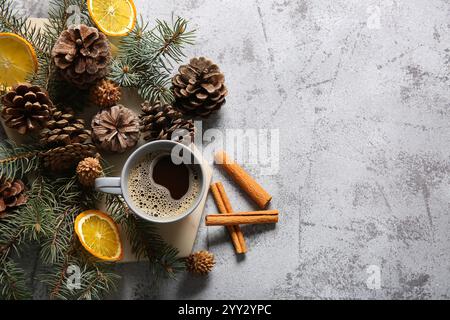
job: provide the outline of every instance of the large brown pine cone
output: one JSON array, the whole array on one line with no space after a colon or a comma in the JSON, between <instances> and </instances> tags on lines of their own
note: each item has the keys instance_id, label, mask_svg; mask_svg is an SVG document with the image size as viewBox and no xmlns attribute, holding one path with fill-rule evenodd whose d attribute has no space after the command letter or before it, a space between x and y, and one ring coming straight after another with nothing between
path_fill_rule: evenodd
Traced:
<instances>
[{"instance_id":1,"label":"large brown pine cone","mask_svg":"<svg viewBox=\"0 0 450 320\"><path fill-rule=\"evenodd\" d=\"M0 219L6 216L8 210L13 209L17 207L26 203L27 197L24 192L25 191L25 187L24 183L20 180L7 180L0 178Z\"/></svg>"},{"instance_id":2,"label":"large brown pine cone","mask_svg":"<svg viewBox=\"0 0 450 320\"><path fill-rule=\"evenodd\" d=\"M59 110L53 112L52 118L46 123L46 128L41 131L40 138L41 143L48 146L67 145L74 143L83 143L90 138L91 133L90 130L85 129L85 124L84 120L75 117L73 110L67 108L64 112Z\"/></svg>"},{"instance_id":3,"label":"large brown pine cone","mask_svg":"<svg viewBox=\"0 0 450 320\"><path fill-rule=\"evenodd\" d=\"M52 172L60 173L66 171L70 169L74 169L80 161L88 157L99 157L96 146L92 144L86 144L74 143L69 145L57 147L44 152L40 153L41 158L44 166Z\"/></svg>"},{"instance_id":4,"label":"large brown pine cone","mask_svg":"<svg viewBox=\"0 0 450 320\"><path fill-rule=\"evenodd\" d=\"M52 57L63 78L80 88L85 88L99 79L103 78L107 74L109 63L111 60L111 52L109 43L107 37L96 28L81 24L70 28L62 32L57 41L52 51Z\"/></svg>"},{"instance_id":5,"label":"large brown pine cone","mask_svg":"<svg viewBox=\"0 0 450 320\"><path fill-rule=\"evenodd\" d=\"M141 122L141 132L143 133L145 141L154 140L171 140L174 132L182 133L184 137L190 137L192 141L194 134L194 124L192 120L186 120L182 118L182 114L171 106L171 105L158 102L151 104L146 100L141 106L142 112L140 116ZM183 137L178 137L178 140L183 140ZM183 128L183 132L179 131Z\"/></svg>"},{"instance_id":6,"label":"large brown pine cone","mask_svg":"<svg viewBox=\"0 0 450 320\"><path fill-rule=\"evenodd\" d=\"M181 111L186 114L206 117L216 110L220 109L225 102L225 98L228 92L224 82L224 74L220 72L219 67L210 60L203 57L191 59L189 64L180 66L179 73L172 78L172 82L175 99L175 106Z\"/></svg>"},{"instance_id":7,"label":"large brown pine cone","mask_svg":"<svg viewBox=\"0 0 450 320\"><path fill-rule=\"evenodd\" d=\"M28 83L22 83L13 87L11 91L7 92L2 98L3 108L1 114L7 126L17 130L20 134L24 134L43 128L50 118L53 105L46 92L38 86L35 86Z\"/></svg>"},{"instance_id":8,"label":"large brown pine cone","mask_svg":"<svg viewBox=\"0 0 450 320\"><path fill-rule=\"evenodd\" d=\"M91 126L92 128L92 139L94 143L102 149L108 151L122 153L128 149L136 145L140 136L139 123L139 119L135 113L122 105L117 105L110 108L102 110L94 116Z\"/></svg>"}]
</instances>

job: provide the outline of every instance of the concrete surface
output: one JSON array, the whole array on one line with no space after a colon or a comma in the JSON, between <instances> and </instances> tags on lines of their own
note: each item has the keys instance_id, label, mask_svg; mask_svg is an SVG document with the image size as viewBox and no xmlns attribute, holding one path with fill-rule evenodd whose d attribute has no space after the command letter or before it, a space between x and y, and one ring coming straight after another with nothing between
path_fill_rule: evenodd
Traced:
<instances>
[{"instance_id":1,"label":"concrete surface","mask_svg":"<svg viewBox=\"0 0 450 320\"><path fill-rule=\"evenodd\" d=\"M313 1L274 0L224 1L137 1L138 11L151 21L157 18L169 19L173 14L189 18L198 30L197 45L188 49L188 56L205 55L214 59L225 72L230 94L226 106L204 126L221 128L280 128L280 172L274 176L260 176L259 180L274 196L272 207L281 210L281 222L275 227L243 227L250 249L245 259L236 259L224 230L200 227L196 249L208 249L217 255L217 266L208 278L183 276L176 282L168 281L155 288L144 263L117 267L124 279L113 298L136 299L232 299L239 298L322 299L349 298L448 299L450 295L449 145L450 141L449 124L450 2L442 0L388 0L366 1L357 0ZM234 207L244 210L254 208L231 183L225 183ZM19 6L38 15L45 12L46 1L17 1ZM210 198L206 212L217 210ZM377 289L377 270L381 275L381 288ZM41 290L36 290L36 298L42 297ZM221 174L216 172L216 179L222 179Z\"/></svg>"}]
</instances>

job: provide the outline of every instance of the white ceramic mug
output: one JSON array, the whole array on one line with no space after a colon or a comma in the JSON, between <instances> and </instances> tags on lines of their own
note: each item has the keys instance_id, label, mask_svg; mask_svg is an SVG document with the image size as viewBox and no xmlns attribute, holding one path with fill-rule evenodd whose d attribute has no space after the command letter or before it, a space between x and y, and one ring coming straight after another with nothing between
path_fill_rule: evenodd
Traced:
<instances>
[{"instance_id":1,"label":"white ceramic mug","mask_svg":"<svg viewBox=\"0 0 450 320\"><path fill-rule=\"evenodd\" d=\"M97 178L95 182L95 189L101 192L113 194L122 195L129 208L137 215L145 220L157 223L169 223L178 221L188 216L195 211L208 188L206 184L206 172L202 163L195 153L189 148L177 142L169 140L161 140L148 143L140 147L130 155L123 167L120 177L107 177ZM198 177L201 187L200 191L192 205L183 213L170 218L160 218L154 217L142 211L134 205L128 191L128 179L130 171L144 156L155 152L162 152L172 154L172 157L178 157L180 162L189 159L194 160L191 164L198 167ZM179 153L183 154L182 158ZM175 150L177 152L171 152Z\"/></svg>"}]
</instances>

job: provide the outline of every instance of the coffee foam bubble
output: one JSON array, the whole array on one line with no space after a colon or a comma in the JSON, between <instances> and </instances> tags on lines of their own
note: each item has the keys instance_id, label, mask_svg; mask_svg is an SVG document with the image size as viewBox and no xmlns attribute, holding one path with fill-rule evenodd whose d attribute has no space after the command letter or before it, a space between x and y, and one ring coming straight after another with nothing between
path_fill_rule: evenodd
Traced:
<instances>
[{"instance_id":1,"label":"coffee foam bubble","mask_svg":"<svg viewBox=\"0 0 450 320\"><path fill-rule=\"evenodd\" d=\"M153 179L153 170L156 160L167 153L160 152L156 152L144 156L130 171L128 182L128 193L135 206L141 211L156 218L171 218L182 214L188 210L195 201L200 191L200 184L198 172L196 167L191 165L186 166L190 170L189 179L189 188L186 194L181 199L176 200L171 197L169 190L162 186L155 183Z\"/></svg>"}]
</instances>

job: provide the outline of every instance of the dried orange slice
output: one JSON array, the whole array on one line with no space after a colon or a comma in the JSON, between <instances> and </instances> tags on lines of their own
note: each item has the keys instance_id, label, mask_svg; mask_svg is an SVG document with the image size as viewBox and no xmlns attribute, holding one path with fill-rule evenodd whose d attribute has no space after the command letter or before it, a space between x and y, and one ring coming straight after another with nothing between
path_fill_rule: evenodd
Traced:
<instances>
[{"instance_id":1,"label":"dried orange slice","mask_svg":"<svg viewBox=\"0 0 450 320\"><path fill-rule=\"evenodd\" d=\"M99 259L107 261L117 261L122 259L123 255L123 248L118 228L116 224L110 216L98 210L88 210L78 215L75 221L75 231L81 243L86 250Z\"/></svg>"},{"instance_id":2,"label":"dried orange slice","mask_svg":"<svg viewBox=\"0 0 450 320\"><path fill-rule=\"evenodd\" d=\"M129 34L134 28L136 21L136 9L133 0L88 0L88 8L91 18L102 32L109 36L124 36Z\"/></svg>"},{"instance_id":3,"label":"dried orange slice","mask_svg":"<svg viewBox=\"0 0 450 320\"><path fill-rule=\"evenodd\" d=\"M25 39L13 33L0 33L0 85L7 87L12 86L18 83L26 81L27 77L37 71L38 67L38 60L33 46Z\"/></svg>"}]
</instances>

